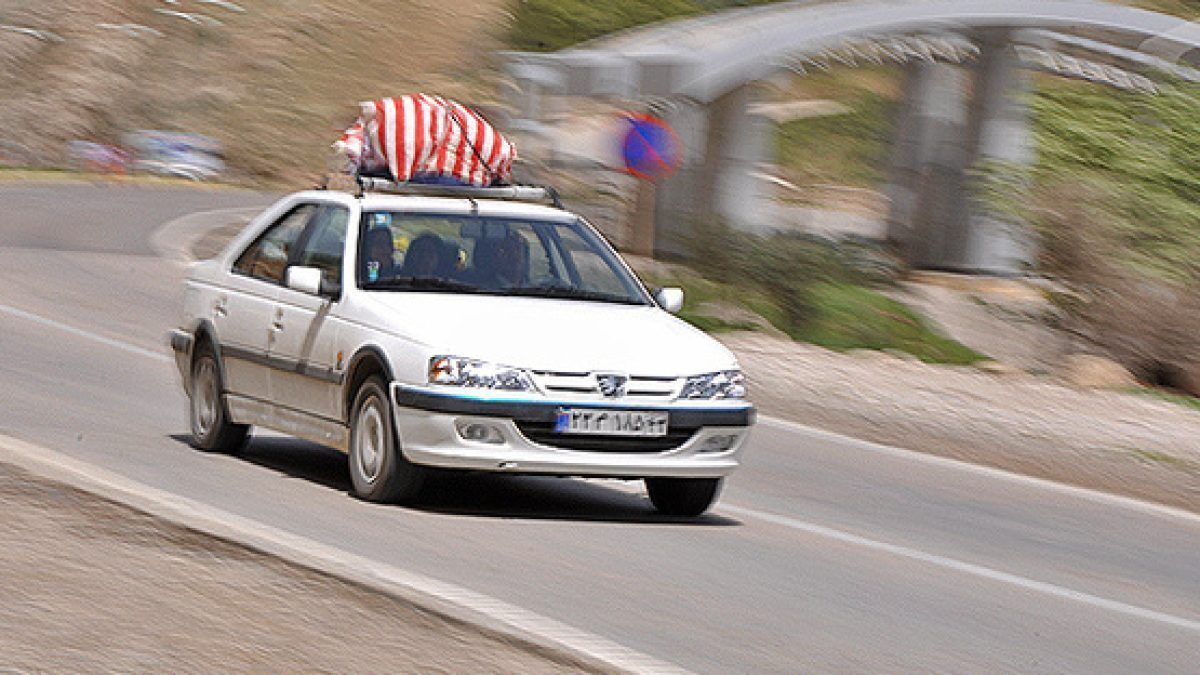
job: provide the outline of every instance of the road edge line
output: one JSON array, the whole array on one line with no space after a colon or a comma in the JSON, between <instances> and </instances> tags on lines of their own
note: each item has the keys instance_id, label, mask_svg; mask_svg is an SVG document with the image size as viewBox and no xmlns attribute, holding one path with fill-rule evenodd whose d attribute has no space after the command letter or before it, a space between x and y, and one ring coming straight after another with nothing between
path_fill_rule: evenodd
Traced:
<instances>
[{"instance_id":1,"label":"road edge line","mask_svg":"<svg viewBox=\"0 0 1200 675\"><path fill-rule=\"evenodd\" d=\"M454 623L462 624L503 640L515 641L535 653L539 652L565 664L576 662L599 670L644 673L687 673L685 669L633 650L612 641L492 597L391 565L354 554L133 480L43 446L0 434L0 460L45 480L59 483L125 506L180 527L220 539L324 575L376 591Z\"/></svg>"},{"instance_id":2,"label":"road edge line","mask_svg":"<svg viewBox=\"0 0 1200 675\"><path fill-rule=\"evenodd\" d=\"M1106 491L1043 478L987 465L870 441L777 417L760 414L758 420L768 425L848 444L885 455L958 470L978 475L1032 486L1102 504L1121 507L1147 514L1170 517L1200 524L1200 514L1181 508Z\"/></svg>"}]
</instances>

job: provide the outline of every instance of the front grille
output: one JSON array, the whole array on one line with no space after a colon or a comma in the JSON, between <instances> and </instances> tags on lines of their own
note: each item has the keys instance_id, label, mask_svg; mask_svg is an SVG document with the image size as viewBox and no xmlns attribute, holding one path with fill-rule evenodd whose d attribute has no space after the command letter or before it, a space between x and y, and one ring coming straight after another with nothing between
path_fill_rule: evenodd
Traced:
<instances>
[{"instance_id":1,"label":"front grille","mask_svg":"<svg viewBox=\"0 0 1200 675\"><path fill-rule=\"evenodd\" d=\"M579 395L595 399L603 399L597 387L595 374L582 372L533 371L533 375L538 384L549 394L566 394ZM657 376L632 375L629 379L625 396L629 397L668 400L674 399L682 385L681 378Z\"/></svg>"},{"instance_id":2,"label":"front grille","mask_svg":"<svg viewBox=\"0 0 1200 675\"><path fill-rule=\"evenodd\" d=\"M553 432L554 422L516 422L518 429L530 440L539 444L566 449L597 452L632 453L652 453L663 452L675 449L686 443L697 432L695 428L681 429L671 428L665 436L655 437L641 437L561 434Z\"/></svg>"}]
</instances>

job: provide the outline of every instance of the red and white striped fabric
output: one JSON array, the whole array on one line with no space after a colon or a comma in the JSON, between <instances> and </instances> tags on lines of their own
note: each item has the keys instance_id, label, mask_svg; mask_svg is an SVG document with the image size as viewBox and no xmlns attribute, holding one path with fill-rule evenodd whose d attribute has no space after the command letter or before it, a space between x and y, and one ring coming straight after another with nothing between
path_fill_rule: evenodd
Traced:
<instances>
[{"instance_id":1,"label":"red and white striped fabric","mask_svg":"<svg viewBox=\"0 0 1200 675\"><path fill-rule=\"evenodd\" d=\"M350 169L379 170L386 167L395 180L405 182L418 175L451 178L472 185L484 186L497 181L508 182L511 178L511 166L516 156L515 147L487 121L469 108L449 99L421 94L415 94L360 103L361 115L333 146L349 160Z\"/></svg>"}]
</instances>

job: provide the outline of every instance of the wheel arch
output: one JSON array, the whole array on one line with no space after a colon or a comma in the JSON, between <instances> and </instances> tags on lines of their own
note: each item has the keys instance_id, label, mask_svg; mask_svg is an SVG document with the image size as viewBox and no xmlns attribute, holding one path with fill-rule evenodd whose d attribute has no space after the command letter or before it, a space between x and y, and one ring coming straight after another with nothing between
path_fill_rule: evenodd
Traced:
<instances>
[{"instance_id":1,"label":"wheel arch","mask_svg":"<svg viewBox=\"0 0 1200 675\"><path fill-rule=\"evenodd\" d=\"M365 345L357 350L348 362L342 395L342 410L343 420L348 424L350 420L350 415L356 393L363 382L369 377L377 374L382 376L386 383L391 383L395 378L389 361L382 348L375 345Z\"/></svg>"},{"instance_id":2,"label":"wheel arch","mask_svg":"<svg viewBox=\"0 0 1200 675\"><path fill-rule=\"evenodd\" d=\"M188 367L184 374L185 386L190 386L191 371L195 357L202 345L207 345L212 351L222 383L227 381L219 342L217 338L215 327L212 322L206 319L198 320L192 330L192 339L187 358Z\"/></svg>"}]
</instances>

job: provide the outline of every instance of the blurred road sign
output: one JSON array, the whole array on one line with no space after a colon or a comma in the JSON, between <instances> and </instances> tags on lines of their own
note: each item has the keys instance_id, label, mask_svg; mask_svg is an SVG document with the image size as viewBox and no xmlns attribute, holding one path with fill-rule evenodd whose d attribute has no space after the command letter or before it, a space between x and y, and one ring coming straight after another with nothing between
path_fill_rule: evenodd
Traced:
<instances>
[{"instance_id":1,"label":"blurred road sign","mask_svg":"<svg viewBox=\"0 0 1200 675\"><path fill-rule=\"evenodd\" d=\"M627 124L621 146L623 159L626 171L632 175L643 180L656 181L669 177L677 170L682 161L682 145L675 131L662 119L644 114L631 114L626 117Z\"/></svg>"}]
</instances>

